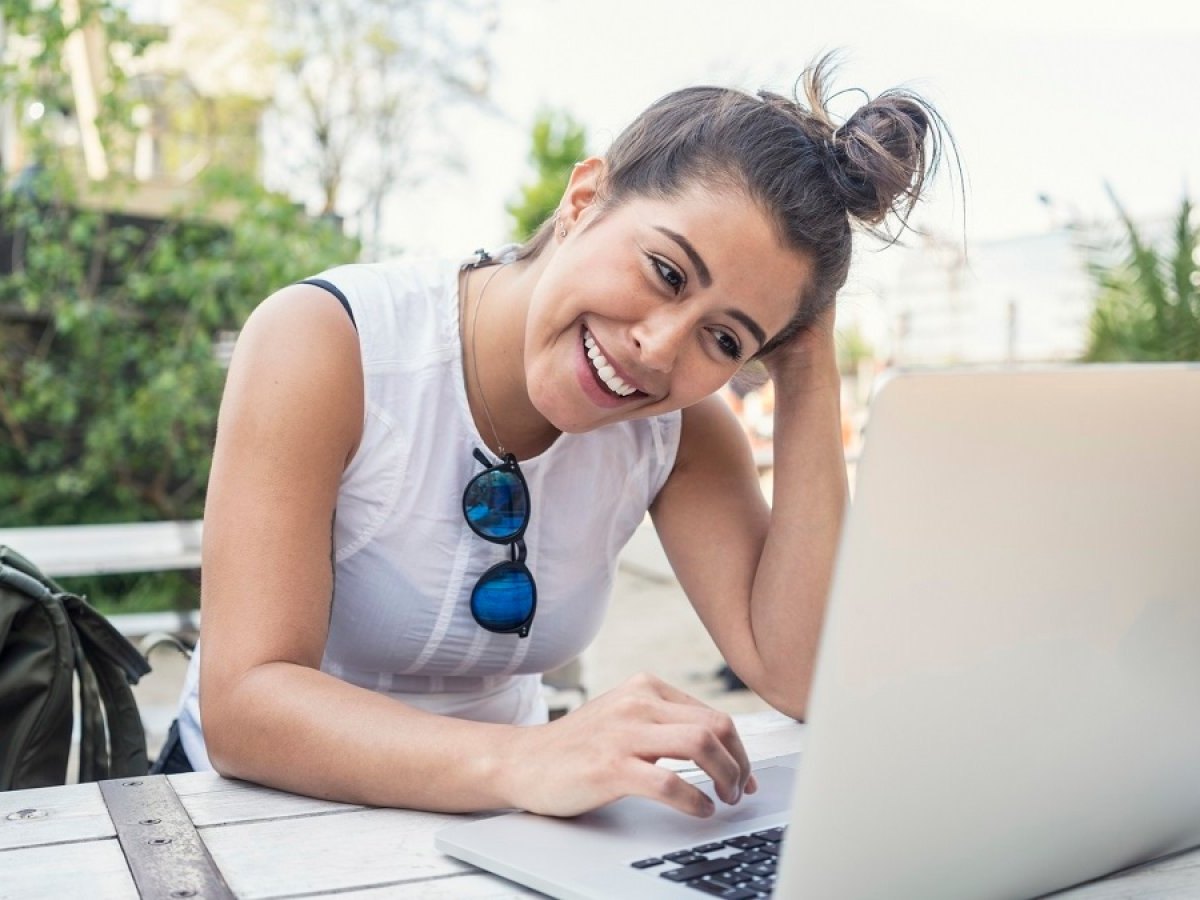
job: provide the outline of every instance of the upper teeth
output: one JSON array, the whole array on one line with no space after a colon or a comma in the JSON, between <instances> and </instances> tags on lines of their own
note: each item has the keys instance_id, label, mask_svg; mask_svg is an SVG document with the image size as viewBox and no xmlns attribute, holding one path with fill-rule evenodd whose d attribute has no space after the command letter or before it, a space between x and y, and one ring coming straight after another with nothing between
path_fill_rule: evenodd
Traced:
<instances>
[{"instance_id":1,"label":"upper teeth","mask_svg":"<svg viewBox=\"0 0 1200 900\"><path fill-rule=\"evenodd\" d=\"M626 383L616 374L614 369L600 352L593 338L590 334L585 333L584 343L587 350L587 354L598 376L613 393L623 397L634 393L636 389Z\"/></svg>"}]
</instances>

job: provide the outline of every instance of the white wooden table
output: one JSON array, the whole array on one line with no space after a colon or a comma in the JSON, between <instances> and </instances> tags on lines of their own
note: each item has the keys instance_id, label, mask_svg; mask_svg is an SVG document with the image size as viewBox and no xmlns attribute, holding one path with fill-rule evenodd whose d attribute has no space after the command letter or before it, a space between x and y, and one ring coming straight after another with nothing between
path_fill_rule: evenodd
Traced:
<instances>
[{"instance_id":1,"label":"white wooden table","mask_svg":"<svg viewBox=\"0 0 1200 900\"><path fill-rule=\"evenodd\" d=\"M462 817L331 803L225 779L209 772L169 776L170 782L232 891L240 898L328 897L351 898L504 898L541 896L440 854L433 846L434 831ZM0 793L0 898L136 898L138 894L97 784L84 784ZM1200 898L1200 849L1055 895L1055 900L1115 900L1119 898ZM753 759L765 759L802 748L803 727L773 713L739 717L739 727Z\"/></svg>"}]
</instances>

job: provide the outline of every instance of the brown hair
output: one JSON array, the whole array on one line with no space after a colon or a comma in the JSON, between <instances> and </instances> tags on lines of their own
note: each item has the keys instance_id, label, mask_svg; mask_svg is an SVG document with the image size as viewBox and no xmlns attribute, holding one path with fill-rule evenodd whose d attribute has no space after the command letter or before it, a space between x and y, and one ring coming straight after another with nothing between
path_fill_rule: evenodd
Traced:
<instances>
[{"instance_id":1,"label":"brown hair","mask_svg":"<svg viewBox=\"0 0 1200 900\"><path fill-rule=\"evenodd\" d=\"M833 303L848 274L852 247L852 219L872 233L896 240L879 227L895 212L902 230L928 179L936 172L944 139L951 140L943 120L929 103L910 91L895 88L869 100L836 128L827 109L830 79L836 67L836 56L829 53L805 69L798 82L804 95L791 98L765 91L753 95L722 87L692 87L672 93L655 102L616 138L607 155L601 198L609 207L637 195L670 199L696 184L746 191L774 220L783 244L808 256L815 272L791 321L760 350L759 357L787 342ZM551 238L554 220L550 220L517 252L520 259L538 255Z\"/></svg>"}]
</instances>

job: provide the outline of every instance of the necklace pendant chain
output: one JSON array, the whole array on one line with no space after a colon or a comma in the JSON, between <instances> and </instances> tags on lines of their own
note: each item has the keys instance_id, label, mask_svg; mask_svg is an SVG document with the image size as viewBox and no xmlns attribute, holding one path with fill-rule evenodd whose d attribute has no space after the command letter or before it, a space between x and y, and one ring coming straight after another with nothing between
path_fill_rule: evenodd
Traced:
<instances>
[{"instance_id":1,"label":"necklace pendant chain","mask_svg":"<svg viewBox=\"0 0 1200 900\"><path fill-rule=\"evenodd\" d=\"M499 263L484 282L475 304L471 322L471 346L472 368L477 391L500 459L504 460L508 454L498 435L483 389L479 370L477 346L477 326L479 311L482 305L482 301L490 283L504 265ZM478 260L470 264L464 282L464 292L469 300L469 282L471 273L482 264L492 261L492 257L483 249L477 251Z\"/></svg>"}]
</instances>

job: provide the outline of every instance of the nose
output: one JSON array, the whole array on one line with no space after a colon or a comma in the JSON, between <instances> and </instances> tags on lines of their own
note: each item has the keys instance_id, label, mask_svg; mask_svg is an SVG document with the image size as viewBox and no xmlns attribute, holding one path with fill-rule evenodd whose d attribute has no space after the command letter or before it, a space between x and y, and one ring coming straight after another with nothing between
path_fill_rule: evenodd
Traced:
<instances>
[{"instance_id":1,"label":"nose","mask_svg":"<svg viewBox=\"0 0 1200 900\"><path fill-rule=\"evenodd\" d=\"M684 341L692 326L689 320L677 310L669 308L661 308L649 314L634 325L631 330L631 335L638 349L641 361L647 368L664 373L671 371L676 362Z\"/></svg>"}]
</instances>

